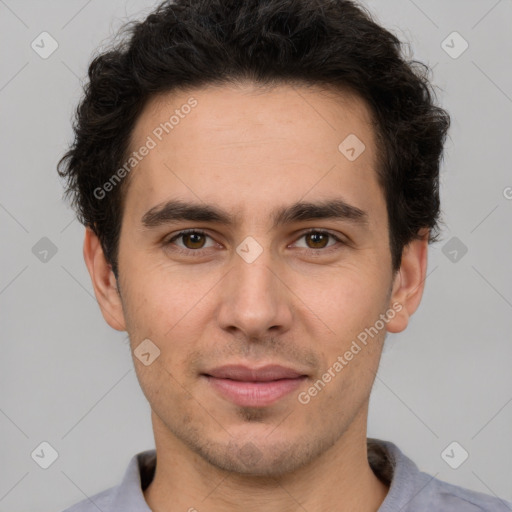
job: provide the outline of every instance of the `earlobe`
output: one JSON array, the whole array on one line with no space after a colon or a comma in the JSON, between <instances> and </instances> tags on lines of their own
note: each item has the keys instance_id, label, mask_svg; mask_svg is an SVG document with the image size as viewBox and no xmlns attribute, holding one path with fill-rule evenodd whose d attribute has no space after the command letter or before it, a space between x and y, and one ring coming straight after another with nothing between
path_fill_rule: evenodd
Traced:
<instances>
[{"instance_id":1,"label":"earlobe","mask_svg":"<svg viewBox=\"0 0 512 512\"><path fill-rule=\"evenodd\" d=\"M96 298L105 321L113 328L120 331L126 331L123 310L116 279L110 265L106 259L99 239L90 227L86 227L83 250L84 259L90 275Z\"/></svg>"},{"instance_id":2,"label":"earlobe","mask_svg":"<svg viewBox=\"0 0 512 512\"><path fill-rule=\"evenodd\" d=\"M395 304L394 308L397 312L394 318L388 322L386 328L388 332L397 333L406 329L409 319L419 306L423 293L427 267L428 241L428 230L424 230L420 232L421 238L411 241L404 249L402 253L402 259L400 268L395 275L393 285L390 301L390 307Z\"/></svg>"}]
</instances>

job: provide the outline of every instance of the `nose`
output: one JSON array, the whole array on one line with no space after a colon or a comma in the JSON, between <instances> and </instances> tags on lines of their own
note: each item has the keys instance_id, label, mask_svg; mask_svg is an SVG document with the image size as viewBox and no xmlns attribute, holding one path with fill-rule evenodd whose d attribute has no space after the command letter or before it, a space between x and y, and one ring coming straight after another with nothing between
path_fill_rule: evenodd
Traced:
<instances>
[{"instance_id":1,"label":"nose","mask_svg":"<svg viewBox=\"0 0 512 512\"><path fill-rule=\"evenodd\" d=\"M291 300L293 295L284 283L283 269L277 262L273 260L269 251L265 249L256 260L249 263L235 253L232 266L221 284L222 288L218 313L218 321L221 328L235 335L243 334L248 340L261 339L270 335L278 336L290 329L293 315Z\"/></svg>"}]
</instances>

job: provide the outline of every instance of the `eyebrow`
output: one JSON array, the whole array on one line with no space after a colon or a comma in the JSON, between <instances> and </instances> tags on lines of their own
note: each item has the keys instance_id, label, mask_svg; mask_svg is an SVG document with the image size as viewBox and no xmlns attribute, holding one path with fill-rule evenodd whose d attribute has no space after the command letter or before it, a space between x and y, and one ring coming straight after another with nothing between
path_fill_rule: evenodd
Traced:
<instances>
[{"instance_id":1,"label":"eyebrow","mask_svg":"<svg viewBox=\"0 0 512 512\"><path fill-rule=\"evenodd\" d=\"M368 214L364 211L339 199L316 202L297 202L289 206L279 208L272 213L273 228L283 225L296 222L325 219L329 219L349 221L355 224L364 225L368 224ZM237 218L232 216L227 212L213 205L186 202L179 200L171 200L161 204L157 205L146 212L142 217L141 221L143 226L148 229L155 228L170 223L180 221L189 221L215 223L231 226L237 223Z\"/></svg>"}]
</instances>

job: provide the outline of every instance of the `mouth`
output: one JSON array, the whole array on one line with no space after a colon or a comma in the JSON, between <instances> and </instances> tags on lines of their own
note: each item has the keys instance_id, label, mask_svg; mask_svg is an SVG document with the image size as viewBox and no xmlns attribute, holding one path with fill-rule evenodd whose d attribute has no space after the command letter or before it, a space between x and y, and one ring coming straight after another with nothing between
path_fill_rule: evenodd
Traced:
<instances>
[{"instance_id":1,"label":"mouth","mask_svg":"<svg viewBox=\"0 0 512 512\"><path fill-rule=\"evenodd\" d=\"M229 365L211 370L201 375L218 394L236 405L246 407L263 407L268 406L287 396L303 384L309 376L293 369L277 365L268 365L257 369L239 365Z\"/></svg>"}]
</instances>

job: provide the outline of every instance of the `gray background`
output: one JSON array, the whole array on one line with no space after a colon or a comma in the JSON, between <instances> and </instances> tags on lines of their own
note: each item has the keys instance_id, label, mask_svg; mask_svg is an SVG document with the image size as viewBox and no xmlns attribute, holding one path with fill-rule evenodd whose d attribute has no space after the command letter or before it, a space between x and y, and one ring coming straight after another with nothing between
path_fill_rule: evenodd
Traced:
<instances>
[{"instance_id":1,"label":"gray background","mask_svg":"<svg viewBox=\"0 0 512 512\"><path fill-rule=\"evenodd\" d=\"M0 512L58 510L119 482L132 454L154 447L148 407L134 373L126 335L109 329L101 316L82 257L83 229L62 199L62 188L54 168L72 137L70 122L93 50L104 44L126 19L149 13L153 2L120 0L0 1L0 50L1 158L0 217L3 249L0 254L0 306L2 343L0 363ZM384 25L411 43L413 56L434 66L434 82L440 87L439 98L454 118L442 173L442 197L445 226L443 240L432 246L424 300L406 332L389 336L371 401L368 435L393 441L425 471L446 481L512 500L512 272L510 267L512 244L512 171L511 158L512 78L512 0L401 0L373 1L366 3ZM30 46L42 31L48 31L60 46L49 58L43 60ZM30 455L45 440L58 452L58 459L47 469L40 468ZM451 469L440 454L455 440L470 454L458 469ZM455 30L469 43L469 48L456 59L446 53L441 43ZM463 48L461 39L447 38L452 54ZM44 253L49 243L40 239L49 238L57 251Z\"/></svg>"}]
</instances>

